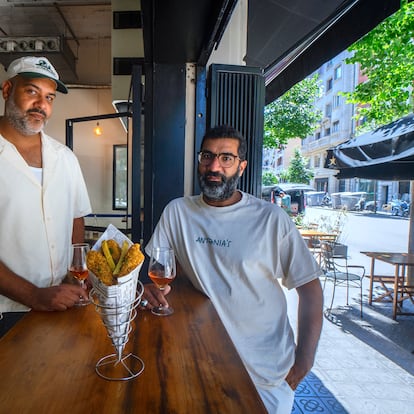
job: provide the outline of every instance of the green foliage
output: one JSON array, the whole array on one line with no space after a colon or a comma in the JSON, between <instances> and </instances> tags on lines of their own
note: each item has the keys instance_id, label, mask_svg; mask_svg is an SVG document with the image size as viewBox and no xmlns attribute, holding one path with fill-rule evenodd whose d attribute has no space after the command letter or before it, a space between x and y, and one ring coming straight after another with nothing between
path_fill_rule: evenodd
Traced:
<instances>
[{"instance_id":1,"label":"green foliage","mask_svg":"<svg viewBox=\"0 0 414 414\"><path fill-rule=\"evenodd\" d=\"M289 177L289 175L288 170L282 170L279 174L279 178L281 182L290 182Z\"/></svg>"},{"instance_id":2,"label":"green foliage","mask_svg":"<svg viewBox=\"0 0 414 414\"><path fill-rule=\"evenodd\" d=\"M316 74L311 78L306 78L294 86L282 96L265 107L264 114L264 139L263 144L264 148L279 148L283 145L287 144L288 139L295 138L304 138L313 132L322 116L321 112L315 109L314 104L315 100L320 96L320 83Z\"/></svg>"},{"instance_id":3,"label":"green foliage","mask_svg":"<svg viewBox=\"0 0 414 414\"><path fill-rule=\"evenodd\" d=\"M314 175L312 171L307 168L308 159L302 156L299 149L295 149L294 156L291 161L286 173L283 179L289 182L309 184Z\"/></svg>"},{"instance_id":4,"label":"green foliage","mask_svg":"<svg viewBox=\"0 0 414 414\"><path fill-rule=\"evenodd\" d=\"M276 175L271 172L267 171L265 171L262 175L262 183L264 186L275 185L273 184L278 184L278 179Z\"/></svg>"},{"instance_id":5,"label":"green foliage","mask_svg":"<svg viewBox=\"0 0 414 414\"><path fill-rule=\"evenodd\" d=\"M354 92L344 93L347 98L347 102L358 105L357 119L364 117L369 129L386 124L413 111L413 104L410 98L414 77L414 2L409 3L403 0L401 9L380 24L360 40L351 46L348 50L354 52L353 57L347 59L345 63L359 63L362 71L369 79L365 82L357 85Z\"/></svg>"},{"instance_id":6,"label":"green foliage","mask_svg":"<svg viewBox=\"0 0 414 414\"><path fill-rule=\"evenodd\" d=\"M318 216L313 216L309 219L306 215L302 219L299 225L303 227L308 229L316 227L317 230L328 233L336 233L338 236L337 241L344 239L343 235L343 231L346 224L348 220L347 211L345 208L340 210L334 211L328 214L323 214L323 213Z\"/></svg>"}]
</instances>

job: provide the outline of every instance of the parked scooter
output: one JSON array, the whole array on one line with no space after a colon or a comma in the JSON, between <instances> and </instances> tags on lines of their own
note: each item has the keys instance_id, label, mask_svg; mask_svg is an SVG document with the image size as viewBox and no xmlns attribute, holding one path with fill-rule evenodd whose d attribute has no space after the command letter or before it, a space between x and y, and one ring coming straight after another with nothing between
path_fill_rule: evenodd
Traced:
<instances>
[{"instance_id":1,"label":"parked scooter","mask_svg":"<svg viewBox=\"0 0 414 414\"><path fill-rule=\"evenodd\" d=\"M330 195L326 193L322 199L320 203L321 207L322 206L332 207L332 201Z\"/></svg>"},{"instance_id":2,"label":"parked scooter","mask_svg":"<svg viewBox=\"0 0 414 414\"><path fill-rule=\"evenodd\" d=\"M365 198L361 196L357 203L355 204L354 209L357 211L363 211L365 210L366 202Z\"/></svg>"},{"instance_id":3,"label":"parked scooter","mask_svg":"<svg viewBox=\"0 0 414 414\"><path fill-rule=\"evenodd\" d=\"M397 199L395 199L391 201L391 215L394 216L408 217L409 216L409 212L410 206L408 202Z\"/></svg>"}]
</instances>

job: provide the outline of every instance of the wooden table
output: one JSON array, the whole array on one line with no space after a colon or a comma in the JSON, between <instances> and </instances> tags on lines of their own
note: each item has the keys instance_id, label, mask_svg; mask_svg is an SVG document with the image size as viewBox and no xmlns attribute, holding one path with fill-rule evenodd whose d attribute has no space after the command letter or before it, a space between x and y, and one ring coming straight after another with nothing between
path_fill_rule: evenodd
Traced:
<instances>
[{"instance_id":1,"label":"wooden table","mask_svg":"<svg viewBox=\"0 0 414 414\"><path fill-rule=\"evenodd\" d=\"M321 231L314 229L299 229L300 234L305 238L315 238L324 241L335 241L338 236L336 233L329 233Z\"/></svg>"},{"instance_id":2,"label":"wooden table","mask_svg":"<svg viewBox=\"0 0 414 414\"><path fill-rule=\"evenodd\" d=\"M322 257L321 242L335 242L338 236L336 233L329 233L321 231L314 229L306 229L300 228L299 231L302 236L313 254L318 263L322 266Z\"/></svg>"},{"instance_id":3,"label":"wooden table","mask_svg":"<svg viewBox=\"0 0 414 414\"><path fill-rule=\"evenodd\" d=\"M385 290L385 293L374 300L380 301L388 298L393 304L393 319L396 319L397 315L414 315L410 312L403 312L402 307L403 301L409 298L413 301L414 291L414 287L407 284L406 275L407 277L407 267L414 266L414 254L389 252L364 252L360 252L371 258L370 282L369 291L369 304L372 304L373 288L373 282L375 281L380 282ZM380 275L375 273L375 260L379 260L390 264L394 266L394 275ZM386 284L390 284L394 285L392 289L387 288Z\"/></svg>"},{"instance_id":4,"label":"wooden table","mask_svg":"<svg viewBox=\"0 0 414 414\"><path fill-rule=\"evenodd\" d=\"M103 324L93 305L73 309L63 312L30 312L0 340L0 413L68 413L72 414L141 413L145 414L190 413L267 413L251 380L209 299L197 291L184 279L176 278L169 299L176 313L167 317L158 317L147 311L139 311L126 350L140 357L145 363L144 372L134 379L126 381L110 381L103 379L96 374L95 367L98 360L114 351Z\"/></svg>"}]
</instances>

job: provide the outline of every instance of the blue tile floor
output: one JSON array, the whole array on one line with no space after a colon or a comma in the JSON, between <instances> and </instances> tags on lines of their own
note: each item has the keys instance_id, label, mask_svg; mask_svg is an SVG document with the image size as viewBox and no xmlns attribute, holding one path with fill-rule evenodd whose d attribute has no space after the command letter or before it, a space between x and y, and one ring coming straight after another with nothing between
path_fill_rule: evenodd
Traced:
<instances>
[{"instance_id":1,"label":"blue tile floor","mask_svg":"<svg viewBox=\"0 0 414 414\"><path fill-rule=\"evenodd\" d=\"M365 279L363 289L363 318L360 317L359 294L357 289L352 290L349 298L350 306L346 306L346 289L338 289L335 295L335 302L333 311L334 319L324 318L322 332L313 368L297 389L292 414L318 413L323 414L345 413L350 414L414 414L414 317L410 315L399 315L395 321L392 317L392 304L385 302L378 302L368 305L367 294L369 286L369 278ZM297 293L293 291L286 291L292 327L297 328ZM330 303L332 285L327 286L324 292L325 303ZM406 311L414 311L414 303L408 300L403 304Z\"/></svg>"},{"instance_id":2,"label":"blue tile floor","mask_svg":"<svg viewBox=\"0 0 414 414\"><path fill-rule=\"evenodd\" d=\"M328 414L348 414L348 412L334 396L324 385L322 381L311 371L299 385L295 393L295 399L292 414L305 414L309 413Z\"/></svg>"}]
</instances>

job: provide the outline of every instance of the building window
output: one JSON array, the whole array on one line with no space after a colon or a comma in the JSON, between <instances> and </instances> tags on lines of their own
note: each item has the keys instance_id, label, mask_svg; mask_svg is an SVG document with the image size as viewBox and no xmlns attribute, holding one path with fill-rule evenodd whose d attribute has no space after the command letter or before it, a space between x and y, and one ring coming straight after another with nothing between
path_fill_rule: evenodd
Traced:
<instances>
[{"instance_id":1,"label":"building window","mask_svg":"<svg viewBox=\"0 0 414 414\"><path fill-rule=\"evenodd\" d=\"M328 128L325 128L324 132L324 136L329 136L331 134L331 130L329 126Z\"/></svg>"},{"instance_id":2,"label":"building window","mask_svg":"<svg viewBox=\"0 0 414 414\"><path fill-rule=\"evenodd\" d=\"M325 117L331 117L332 113L332 106L331 104L327 104L325 107Z\"/></svg>"},{"instance_id":3,"label":"building window","mask_svg":"<svg viewBox=\"0 0 414 414\"><path fill-rule=\"evenodd\" d=\"M340 132L339 131L339 123L340 125L339 121L334 121L332 125L332 133Z\"/></svg>"},{"instance_id":4,"label":"building window","mask_svg":"<svg viewBox=\"0 0 414 414\"><path fill-rule=\"evenodd\" d=\"M327 80L326 85L326 89L328 93L331 89L332 91L333 83L333 79L331 78Z\"/></svg>"},{"instance_id":5,"label":"building window","mask_svg":"<svg viewBox=\"0 0 414 414\"><path fill-rule=\"evenodd\" d=\"M342 76L342 66L341 65L337 66L334 70L334 80L340 79Z\"/></svg>"},{"instance_id":6,"label":"building window","mask_svg":"<svg viewBox=\"0 0 414 414\"><path fill-rule=\"evenodd\" d=\"M333 98L333 108L336 108L340 106L341 102L340 98L342 98L338 95L335 95Z\"/></svg>"},{"instance_id":7,"label":"building window","mask_svg":"<svg viewBox=\"0 0 414 414\"><path fill-rule=\"evenodd\" d=\"M319 131L315 133L315 140L319 140L321 137L321 132Z\"/></svg>"}]
</instances>

